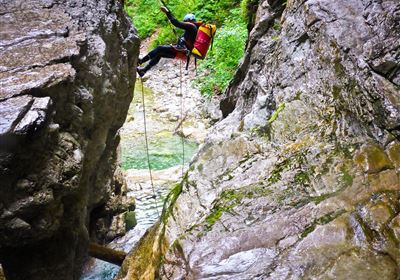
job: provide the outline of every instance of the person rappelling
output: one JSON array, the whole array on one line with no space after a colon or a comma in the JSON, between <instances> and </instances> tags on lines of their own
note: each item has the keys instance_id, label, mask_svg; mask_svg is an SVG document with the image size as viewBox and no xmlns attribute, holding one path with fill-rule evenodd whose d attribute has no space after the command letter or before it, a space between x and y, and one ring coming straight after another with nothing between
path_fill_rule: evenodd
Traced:
<instances>
[{"instance_id":1,"label":"person rappelling","mask_svg":"<svg viewBox=\"0 0 400 280\"><path fill-rule=\"evenodd\" d=\"M179 38L177 44L173 45L161 45L157 47L151 51L146 55L140 59L139 58L138 64L142 64L148 61L150 62L146 66L137 68L137 71L140 76L143 77L145 73L159 62L161 58L171 58L186 59L187 53L188 51L192 51L196 38L198 27L195 23L196 19L194 14L187 14L182 21L177 20L165 6L161 6L161 11L167 15L169 21L176 27L185 30L184 34Z\"/></svg>"},{"instance_id":2,"label":"person rappelling","mask_svg":"<svg viewBox=\"0 0 400 280\"><path fill-rule=\"evenodd\" d=\"M209 47L212 42L216 30L216 26L211 24L205 24L201 22L196 22L196 18L195 15L190 13L186 15L182 21L177 20L165 5L160 8L163 13L167 15L169 21L176 27L184 30L184 34L179 38L177 44L173 45L160 45L138 60L139 65L143 64L149 61L147 65L143 67L137 67L137 71L140 77L143 77L148 70L149 70L159 62L161 58L180 59L186 59L187 63L186 69L187 69L191 54L197 58L204 59Z\"/></svg>"}]
</instances>

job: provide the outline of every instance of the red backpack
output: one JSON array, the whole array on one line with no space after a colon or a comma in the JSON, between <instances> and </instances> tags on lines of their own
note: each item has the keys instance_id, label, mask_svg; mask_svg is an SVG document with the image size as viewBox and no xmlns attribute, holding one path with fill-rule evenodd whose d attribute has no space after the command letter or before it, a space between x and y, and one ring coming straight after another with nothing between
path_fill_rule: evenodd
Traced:
<instances>
[{"instance_id":1,"label":"red backpack","mask_svg":"<svg viewBox=\"0 0 400 280\"><path fill-rule=\"evenodd\" d=\"M212 24L208 24L201 22L195 22L197 23L193 23L198 27L198 30L194 44L194 46L191 52L187 57L187 62L186 69L187 71L190 60L190 55L194 55L195 57L195 65L196 63L196 59L203 59L205 58L207 53L210 46L211 44L211 48L212 50L212 45L214 38L216 30L216 25Z\"/></svg>"}]
</instances>

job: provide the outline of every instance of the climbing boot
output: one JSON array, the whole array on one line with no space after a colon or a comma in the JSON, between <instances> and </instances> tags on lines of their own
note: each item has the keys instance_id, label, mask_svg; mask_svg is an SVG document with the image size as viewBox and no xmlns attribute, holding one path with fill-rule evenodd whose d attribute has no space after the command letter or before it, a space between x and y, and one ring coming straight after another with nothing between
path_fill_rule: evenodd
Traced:
<instances>
[{"instance_id":1,"label":"climbing boot","mask_svg":"<svg viewBox=\"0 0 400 280\"><path fill-rule=\"evenodd\" d=\"M146 71L145 67L137 67L137 72L141 78L142 77L145 75Z\"/></svg>"},{"instance_id":2,"label":"climbing boot","mask_svg":"<svg viewBox=\"0 0 400 280\"><path fill-rule=\"evenodd\" d=\"M150 56L148 55L145 56L141 58L138 58L138 65L140 65L148 61L149 59L150 61Z\"/></svg>"}]
</instances>

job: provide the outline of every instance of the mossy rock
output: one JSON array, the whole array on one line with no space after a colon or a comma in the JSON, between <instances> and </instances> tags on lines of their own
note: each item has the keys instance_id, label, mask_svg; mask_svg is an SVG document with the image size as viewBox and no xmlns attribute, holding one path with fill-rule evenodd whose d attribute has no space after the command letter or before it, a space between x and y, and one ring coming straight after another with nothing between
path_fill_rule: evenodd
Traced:
<instances>
[{"instance_id":1,"label":"mossy rock","mask_svg":"<svg viewBox=\"0 0 400 280\"><path fill-rule=\"evenodd\" d=\"M364 171L371 174L376 173L389 168L393 168L392 164L388 157L380 146L373 144L366 144L357 152L354 158L355 163L361 167Z\"/></svg>"},{"instance_id":2,"label":"mossy rock","mask_svg":"<svg viewBox=\"0 0 400 280\"><path fill-rule=\"evenodd\" d=\"M400 168L400 142L396 141L390 144L387 150L389 157L392 162L396 167L396 168Z\"/></svg>"},{"instance_id":3,"label":"mossy rock","mask_svg":"<svg viewBox=\"0 0 400 280\"><path fill-rule=\"evenodd\" d=\"M400 214L393 219L390 226L393 231L394 237L398 240L396 241L400 242Z\"/></svg>"},{"instance_id":4,"label":"mossy rock","mask_svg":"<svg viewBox=\"0 0 400 280\"><path fill-rule=\"evenodd\" d=\"M127 231L128 231L133 228L137 225L136 213L133 211L127 211L125 214L125 221L126 225L125 227Z\"/></svg>"},{"instance_id":5,"label":"mossy rock","mask_svg":"<svg viewBox=\"0 0 400 280\"><path fill-rule=\"evenodd\" d=\"M6 280L5 276L4 275L3 270L0 264L0 280Z\"/></svg>"}]
</instances>

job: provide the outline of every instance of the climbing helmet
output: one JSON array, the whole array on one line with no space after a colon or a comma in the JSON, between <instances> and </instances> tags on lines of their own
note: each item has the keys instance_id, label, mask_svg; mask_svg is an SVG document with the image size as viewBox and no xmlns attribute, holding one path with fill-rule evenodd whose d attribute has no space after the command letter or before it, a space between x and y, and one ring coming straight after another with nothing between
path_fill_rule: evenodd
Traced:
<instances>
[{"instance_id":1,"label":"climbing helmet","mask_svg":"<svg viewBox=\"0 0 400 280\"><path fill-rule=\"evenodd\" d=\"M191 21L195 21L196 19L194 14L189 14L191 13L187 14L186 14L183 20L184 22Z\"/></svg>"}]
</instances>

